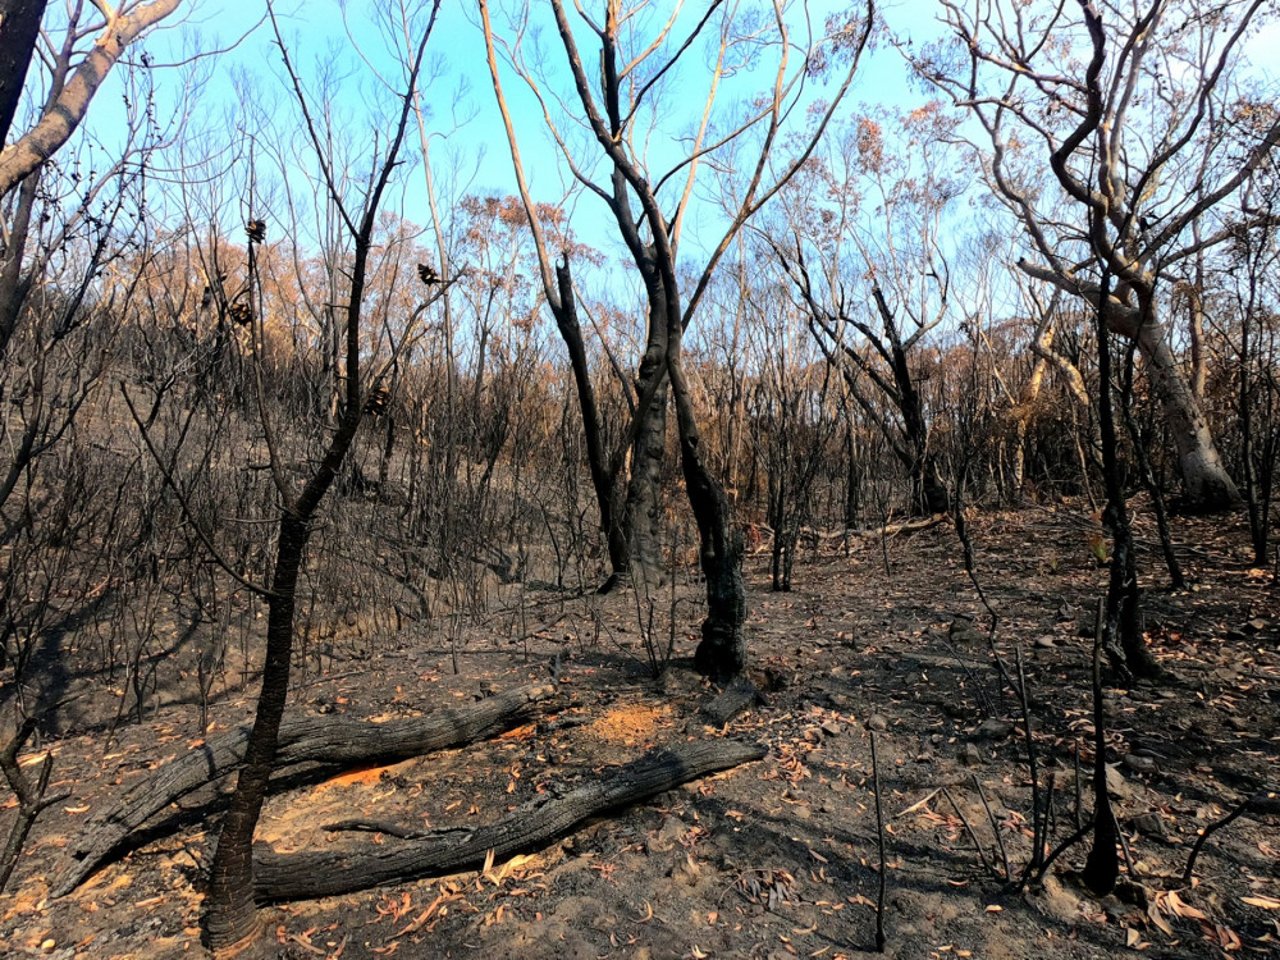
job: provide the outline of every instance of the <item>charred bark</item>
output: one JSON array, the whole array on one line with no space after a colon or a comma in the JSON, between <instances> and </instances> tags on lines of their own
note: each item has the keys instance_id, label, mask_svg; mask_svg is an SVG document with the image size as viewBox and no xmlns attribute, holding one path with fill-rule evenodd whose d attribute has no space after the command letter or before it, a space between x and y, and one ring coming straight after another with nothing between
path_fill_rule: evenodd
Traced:
<instances>
[{"instance_id":1,"label":"charred bark","mask_svg":"<svg viewBox=\"0 0 1280 960\"><path fill-rule=\"evenodd\" d=\"M709 724L718 727L723 726L740 713L757 704L766 703L763 693L744 675L740 675L729 682L722 691L702 707L701 713Z\"/></svg>"},{"instance_id":2,"label":"charred bark","mask_svg":"<svg viewBox=\"0 0 1280 960\"><path fill-rule=\"evenodd\" d=\"M549 698L555 689L550 685L536 685L507 691L465 708L440 710L426 716L375 724L340 716L288 716L281 721L274 769L277 773L302 764L323 763L329 768L391 762L459 746L493 736L528 719L534 705ZM133 786L110 807L93 818L65 852L54 873L51 892L56 898L70 893L135 833L174 803L236 771L244 762L251 728L247 723L216 737Z\"/></svg>"},{"instance_id":3,"label":"charred bark","mask_svg":"<svg viewBox=\"0 0 1280 960\"><path fill-rule=\"evenodd\" d=\"M1092 692L1094 720L1094 767L1093 788L1094 796L1093 841L1082 876L1085 883L1097 896L1105 896L1113 890L1119 873L1119 865L1116 847L1119 840L1119 830L1107 790L1106 741L1105 713L1101 679L1100 653L1103 641L1104 604L1099 603L1092 661Z\"/></svg>"},{"instance_id":4,"label":"charred bark","mask_svg":"<svg viewBox=\"0 0 1280 960\"><path fill-rule=\"evenodd\" d=\"M4 0L0 5L0 148L6 142L25 82L47 0Z\"/></svg>"},{"instance_id":5,"label":"charred bark","mask_svg":"<svg viewBox=\"0 0 1280 960\"><path fill-rule=\"evenodd\" d=\"M259 926L253 894L252 840L276 757L278 737L288 691L293 639L297 582L316 513L343 466L361 422L364 409L361 364L361 318L369 257L380 203L398 159L421 66L440 3L436 0L415 54L394 134L390 137L358 220L347 211L332 181L327 179L330 201L339 210L350 231L353 250L346 305L344 382L339 416L325 454L296 497L291 498L280 481L284 503L279 520L276 560L270 588L266 593L268 608L267 647L258 704L237 784L219 834L211 872L205 926L209 946L216 952L234 953L257 937ZM305 105L305 97L273 15L272 23L296 97ZM315 150L324 152L308 114L307 123ZM148 7L175 7L178 0L159 0ZM250 245L262 241L250 234Z\"/></svg>"},{"instance_id":6,"label":"charred bark","mask_svg":"<svg viewBox=\"0 0 1280 960\"><path fill-rule=\"evenodd\" d=\"M1102 641L1114 669L1122 676L1152 677L1159 672L1146 648L1140 627L1140 589L1138 584L1135 549L1121 476L1117 435L1111 393L1111 357L1106 289L1111 278L1104 270L1103 291L1096 314L1097 323L1099 385L1098 392L1099 429L1102 451L1103 473L1107 502L1104 512L1104 523L1112 533L1112 548ZM1099 822L1099 831L1106 825Z\"/></svg>"},{"instance_id":7,"label":"charred bark","mask_svg":"<svg viewBox=\"0 0 1280 960\"><path fill-rule=\"evenodd\" d=\"M588 362L581 327L577 317L576 302L567 253L556 267L559 300L550 304L557 326L568 352L582 416L589 468L611 566L610 587L619 580L629 576L631 560L631 546L626 525L626 513L618 495L618 476L609 461L603 435L603 429Z\"/></svg>"},{"instance_id":8,"label":"charred bark","mask_svg":"<svg viewBox=\"0 0 1280 960\"><path fill-rule=\"evenodd\" d=\"M734 523L732 508L721 485L708 470L702 456L700 436L679 353L679 335L677 331L673 336L668 365L680 436L681 462L688 499L699 531L700 564L706 582L707 614L701 629L701 640L695 652L695 666L698 671L716 680L725 680L738 676L746 666L746 592L742 572L743 536Z\"/></svg>"},{"instance_id":9,"label":"charred bark","mask_svg":"<svg viewBox=\"0 0 1280 960\"><path fill-rule=\"evenodd\" d=\"M267 649L256 713L231 803L220 828L211 875L206 929L210 945L216 949L231 948L256 937L259 926L252 894L252 839L275 762L279 732L288 691L294 624L296 583L309 533L310 512L285 512L281 519L272 592L268 602ZM336 463L320 486L320 497L327 490L354 434L354 427L338 431ZM357 404L353 420L358 423L359 409Z\"/></svg>"},{"instance_id":10,"label":"charred bark","mask_svg":"<svg viewBox=\"0 0 1280 960\"><path fill-rule=\"evenodd\" d=\"M627 489L625 513L629 537L632 568L650 587L665 583L662 566L662 477L665 454L669 386L665 379L658 387L648 408L640 412L631 453L631 470ZM649 297L649 334L645 354L639 367L637 385L641 390L656 377L664 377L668 348L667 313L661 281L652 275L652 267L642 268Z\"/></svg>"},{"instance_id":11,"label":"charred bark","mask_svg":"<svg viewBox=\"0 0 1280 960\"><path fill-rule=\"evenodd\" d=\"M570 791L538 797L495 824L473 830L447 829L428 837L405 840L383 838L383 843L356 850L336 849L294 854L277 854L261 843L257 846L254 869L256 898L263 901L293 900L345 894L389 883L480 868L491 853L495 860L505 859L520 852L537 849L572 832L586 820L645 800L702 776L763 758L766 749L756 745L717 740L687 743L653 751L636 761Z\"/></svg>"},{"instance_id":12,"label":"charred bark","mask_svg":"<svg viewBox=\"0 0 1280 960\"><path fill-rule=\"evenodd\" d=\"M888 355L896 389L896 401L902 417L904 438L912 458L908 466L912 485L913 507L916 512L930 514L945 513L950 510L950 499L946 486L941 480L935 458L930 450L928 424L919 392L908 362L908 357L894 318L878 286L873 291L889 343Z\"/></svg>"}]
</instances>

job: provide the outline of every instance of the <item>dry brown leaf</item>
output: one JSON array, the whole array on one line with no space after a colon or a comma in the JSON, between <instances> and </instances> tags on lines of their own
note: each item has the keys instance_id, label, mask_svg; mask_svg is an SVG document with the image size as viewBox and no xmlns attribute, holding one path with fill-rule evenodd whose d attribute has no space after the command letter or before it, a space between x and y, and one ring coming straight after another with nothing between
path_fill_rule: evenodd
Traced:
<instances>
[{"instance_id":1,"label":"dry brown leaf","mask_svg":"<svg viewBox=\"0 0 1280 960\"><path fill-rule=\"evenodd\" d=\"M1180 898L1176 891L1168 891L1162 898L1169 909L1179 917L1203 921L1208 919L1207 915L1201 910L1187 903Z\"/></svg>"},{"instance_id":2,"label":"dry brown leaf","mask_svg":"<svg viewBox=\"0 0 1280 960\"><path fill-rule=\"evenodd\" d=\"M1164 916L1158 899L1151 902L1147 910L1148 917L1155 926L1168 937L1174 937L1174 931Z\"/></svg>"}]
</instances>

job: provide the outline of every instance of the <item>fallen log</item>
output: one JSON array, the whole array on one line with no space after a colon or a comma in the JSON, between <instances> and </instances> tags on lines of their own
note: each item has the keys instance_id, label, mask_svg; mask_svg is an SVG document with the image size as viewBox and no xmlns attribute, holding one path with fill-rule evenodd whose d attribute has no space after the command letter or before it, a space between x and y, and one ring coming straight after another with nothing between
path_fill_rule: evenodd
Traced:
<instances>
[{"instance_id":1,"label":"fallen log","mask_svg":"<svg viewBox=\"0 0 1280 960\"><path fill-rule=\"evenodd\" d=\"M888 522L878 527L868 528L845 528L837 530L823 530L806 526L799 529L800 538L810 538L818 542L854 538L890 538L902 533L911 533L929 529L950 520L951 516L947 512L918 517L912 517L902 521Z\"/></svg>"},{"instance_id":2,"label":"fallen log","mask_svg":"<svg viewBox=\"0 0 1280 960\"><path fill-rule=\"evenodd\" d=\"M702 740L654 750L634 762L602 774L601 778L569 790L540 796L494 824L470 830L448 829L407 840L384 838L380 844L354 849L329 849L281 855L262 842L254 845L255 894L260 902L297 900L345 894L391 883L481 868L490 852L497 862L519 853L538 849L571 833L586 820L644 800L702 776L762 758L767 751L762 746L726 740Z\"/></svg>"},{"instance_id":3,"label":"fallen log","mask_svg":"<svg viewBox=\"0 0 1280 960\"><path fill-rule=\"evenodd\" d=\"M714 726L722 727L739 713L754 705L765 703L764 694L745 676L739 676L731 680L719 694L703 706L701 711L705 719Z\"/></svg>"},{"instance_id":4,"label":"fallen log","mask_svg":"<svg viewBox=\"0 0 1280 960\"><path fill-rule=\"evenodd\" d=\"M380 724L339 716L286 716L280 730L276 772L304 763L322 763L336 767L400 760L469 743L507 730L528 718L530 706L551 696L555 685L539 684L509 690L464 707L440 709L426 716L393 720ZM72 892L113 852L156 815L175 802L237 770L242 762L251 727L246 723L212 739L131 787L112 807L92 818L78 837L67 848L55 872L51 892L56 898Z\"/></svg>"}]
</instances>

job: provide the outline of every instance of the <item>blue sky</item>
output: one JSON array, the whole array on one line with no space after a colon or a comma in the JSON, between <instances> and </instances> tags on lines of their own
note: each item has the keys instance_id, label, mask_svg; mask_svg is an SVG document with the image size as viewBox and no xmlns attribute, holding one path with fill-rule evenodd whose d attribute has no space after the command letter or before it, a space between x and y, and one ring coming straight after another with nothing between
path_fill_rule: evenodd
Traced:
<instances>
[{"instance_id":1,"label":"blue sky","mask_svg":"<svg viewBox=\"0 0 1280 960\"><path fill-rule=\"evenodd\" d=\"M450 0L443 5L430 48L432 63L441 73L424 95L433 135L433 167L447 191L450 179L475 192L514 193L510 160L490 85L482 38L471 4ZM386 69L384 36L372 23L369 1L349 2L283 0L276 5L281 27L300 72L312 79L327 65L350 77L340 85L335 107L347 113L353 126L360 125L371 101L384 109L391 99L368 68ZM232 52L212 57L204 65L209 80L200 92L196 122L235 110L244 89L254 91L264 109L297 112L284 85L279 53L269 24L262 24ZM241 37L262 16L263 4L196 0L186 6L178 24L152 34L147 46L160 61L174 60L194 49L219 50ZM562 197L570 178L539 117L536 103L509 70L503 78L537 199L555 202ZM874 95L877 101L906 103L919 97L906 89L905 72L893 51L884 48L867 63L850 96L854 100ZM683 133L696 121L703 91L701 86L672 110L666 136ZM399 178L406 188L405 215L418 223L426 219L421 173ZM727 86L718 103L725 108L751 91L768 89L769 71L760 76L746 75ZM109 129L114 122L111 105L98 103L90 123ZM176 78L162 70L154 75L164 103L166 86L177 87ZM814 18L819 27L827 12L843 5L825 1L815 6ZM579 208L582 214L598 201L582 199ZM554 37L546 37L549 53L558 55ZM591 230L600 218L579 216ZM698 78L694 60L689 71L691 86ZM494 11L496 30L503 32L498 9ZM357 47L370 62L360 63Z\"/></svg>"},{"instance_id":2,"label":"blue sky","mask_svg":"<svg viewBox=\"0 0 1280 960\"><path fill-rule=\"evenodd\" d=\"M423 92L433 139L433 168L444 196L465 192L511 193L515 190L510 162L489 83L482 38L471 1L445 0L430 48L430 59L438 77ZM395 108L394 96L374 75L374 71L395 72L386 57L386 39L371 15L373 9L399 0L280 0L275 8L296 65L313 88L321 71L332 68L342 76L331 103L357 141L370 136L370 108L385 115ZM284 83L280 55L269 24L261 24L228 53L209 56L198 68L207 78L193 103L193 126L236 124L236 113L254 108L283 119L297 116L297 107ZM261 18L265 4L211 0L187 0L178 15L148 40L148 48L157 61L179 60L195 51L216 51L240 39ZM570 178L542 123L535 103L508 69L503 77L537 200L559 202ZM908 86L907 73L897 54L884 44L864 64L850 94L844 115L858 115L860 102L899 107L920 102L924 95ZM669 155L679 149L670 138L686 131L696 119L704 88L694 59L676 90L689 96L667 98L671 111L657 139L667 138ZM907 0L880 9L895 31L923 42L938 35L935 0ZM616 232L596 199L580 196L574 211L575 230L582 239L617 252ZM403 170L389 205L417 224L428 220L421 170ZM121 78L117 75L103 90L90 113L89 127L110 147L111 132L119 127ZM1275 78L1270 63L1280 35L1273 26L1250 41L1246 52L1260 75ZM766 70L746 71L721 97L723 106L769 84ZM152 71L161 104L169 104L182 83L182 71L165 68ZM699 224L705 227L704 244L722 221L706 206L690 221L695 249ZM815 4L814 19L820 23L827 11L846 8L835 0ZM555 37L545 37L554 64L564 62ZM686 20L703 8L689 2ZM495 29L504 32L499 12L495 9ZM704 166L702 178L714 179L714 172Z\"/></svg>"}]
</instances>

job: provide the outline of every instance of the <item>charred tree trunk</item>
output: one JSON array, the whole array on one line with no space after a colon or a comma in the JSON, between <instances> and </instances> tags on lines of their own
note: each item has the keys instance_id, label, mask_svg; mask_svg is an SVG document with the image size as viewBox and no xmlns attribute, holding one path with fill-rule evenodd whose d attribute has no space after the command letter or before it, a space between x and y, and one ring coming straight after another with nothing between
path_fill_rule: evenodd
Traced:
<instances>
[{"instance_id":1,"label":"charred tree trunk","mask_svg":"<svg viewBox=\"0 0 1280 960\"><path fill-rule=\"evenodd\" d=\"M793 508L788 510L789 502L795 495L788 481L787 471L790 463L771 456L767 480L767 504L766 519L773 532L771 551L771 589L776 592L789 592L791 588L791 578L797 534L798 519Z\"/></svg>"},{"instance_id":2,"label":"charred tree trunk","mask_svg":"<svg viewBox=\"0 0 1280 960\"><path fill-rule=\"evenodd\" d=\"M1175 553L1163 491L1151 466L1146 443L1133 414L1133 385L1135 344L1131 343L1126 351L1120 396L1122 415L1142 481L1152 501L1162 550L1172 589L1180 590L1185 588L1185 580Z\"/></svg>"},{"instance_id":3,"label":"charred tree trunk","mask_svg":"<svg viewBox=\"0 0 1280 960\"><path fill-rule=\"evenodd\" d=\"M904 438L912 456L909 468L915 512L928 514L947 513L950 509L950 499L946 486L940 478L935 459L930 450L928 425L919 391L911 371L907 354L895 318L878 286L873 286L873 292L886 334L889 348L887 352L896 388L896 398L902 417Z\"/></svg>"},{"instance_id":4,"label":"charred tree trunk","mask_svg":"<svg viewBox=\"0 0 1280 960\"><path fill-rule=\"evenodd\" d=\"M1147 651L1140 627L1140 598L1134 545L1121 476L1117 437L1111 394L1111 369L1110 332L1106 321L1109 275L1104 272L1102 297L1096 313L1099 371L1098 404L1104 480L1107 502L1104 512L1104 523L1112 532L1112 548L1102 641L1113 667L1121 676L1151 677L1157 673L1156 664Z\"/></svg>"},{"instance_id":5,"label":"charred tree trunk","mask_svg":"<svg viewBox=\"0 0 1280 960\"><path fill-rule=\"evenodd\" d=\"M935 514L948 512L950 508L950 496L946 486L942 481L937 466L936 459L926 450L920 450L912 467L913 508L917 514Z\"/></svg>"},{"instance_id":6,"label":"charred tree trunk","mask_svg":"<svg viewBox=\"0 0 1280 960\"><path fill-rule=\"evenodd\" d=\"M267 646L260 694L242 768L219 834L211 872L205 924L209 945L216 952L233 953L256 938L259 928L253 893L252 840L276 757L279 732L288 691L294 629L297 580L317 510L342 469L361 422L364 408L361 368L361 315L370 249L381 199L398 160L418 75L439 6L437 0L416 50L394 135L390 138L358 221L345 210L342 198L332 191L329 198L350 228L353 251L346 304L344 385L341 395L341 414L322 460L292 503L286 496L279 522L276 560L270 589L266 595L268 606ZM273 16L272 21L295 93L302 98L301 88ZM250 245L263 239L250 233ZM324 149L319 141L312 142L317 151Z\"/></svg>"},{"instance_id":7,"label":"charred tree trunk","mask_svg":"<svg viewBox=\"0 0 1280 960\"><path fill-rule=\"evenodd\" d=\"M845 466L844 475L843 522L846 529L855 529L860 523L863 472L855 437L854 412L846 406L845 411L846 419L844 437Z\"/></svg>"},{"instance_id":8,"label":"charred tree trunk","mask_svg":"<svg viewBox=\"0 0 1280 960\"><path fill-rule=\"evenodd\" d=\"M258 930L256 907L252 894L252 840L274 764L280 726L288 691L294 627L296 583L309 533L309 517L287 512L281 519L275 570L268 606L267 651L255 720L232 801L221 826L210 879L209 912L205 923L211 947L230 948L256 937Z\"/></svg>"},{"instance_id":9,"label":"charred tree trunk","mask_svg":"<svg viewBox=\"0 0 1280 960\"><path fill-rule=\"evenodd\" d=\"M1100 658L1104 627L1104 603L1099 603L1092 659L1092 697L1094 720L1094 771L1093 783L1094 801L1093 842L1081 875L1089 889L1099 896L1105 896L1113 891L1119 873L1119 865L1116 847L1119 840L1119 830L1110 801L1107 784L1105 712L1102 687Z\"/></svg>"},{"instance_id":10,"label":"charred tree trunk","mask_svg":"<svg viewBox=\"0 0 1280 960\"><path fill-rule=\"evenodd\" d=\"M375 724L340 716L289 716L281 721L274 773L304 764L323 764L325 771L364 764L391 762L468 744L509 729L531 716L533 705L549 698L555 690L552 685L535 685L508 690L467 707L442 709L427 715ZM66 849L52 879L51 894L58 897L69 894L137 831L154 824L154 818L169 807L235 771L243 764L252 727L243 725L211 739L201 747L164 766L126 791L113 805L95 816Z\"/></svg>"},{"instance_id":11,"label":"charred tree trunk","mask_svg":"<svg viewBox=\"0 0 1280 960\"><path fill-rule=\"evenodd\" d=\"M603 437L603 431L580 324L577 317L576 302L567 253L555 269L560 302L550 303L558 329L568 352L582 417L590 473L610 562L611 576L606 588L629 576L631 561L631 546L626 525L626 513L618 495L618 474L609 461Z\"/></svg>"},{"instance_id":12,"label":"charred tree trunk","mask_svg":"<svg viewBox=\"0 0 1280 960\"><path fill-rule=\"evenodd\" d=\"M1246 296L1240 310L1239 386L1236 398L1238 427L1240 435L1240 461L1255 565L1262 566L1268 563L1273 486L1277 445L1280 440L1275 424L1275 384L1273 378L1255 375L1255 364L1260 372L1267 369L1267 363L1259 364L1260 352L1253 341L1254 325L1257 309L1259 274L1258 252L1250 234L1246 231L1243 236L1244 256L1248 271ZM1261 425L1255 421L1255 411L1261 418ZM1262 395L1260 404L1257 395L1260 391Z\"/></svg>"},{"instance_id":13,"label":"charred tree trunk","mask_svg":"<svg viewBox=\"0 0 1280 960\"><path fill-rule=\"evenodd\" d=\"M0 148L5 145L19 103L46 6L48 0L1 0L0 5Z\"/></svg>"},{"instance_id":14,"label":"charred tree trunk","mask_svg":"<svg viewBox=\"0 0 1280 960\"><path fill-rule=\"evenodd\" d=\"M732 508L721 486L708 469L702 455L700 434L697 425L692 400L682 366L679 320L673 324L670 338L668 368L680 438L681 463L689 502L699 531L700 563L706 582L707 614L701 629L702 638L695 652L695 665L698 671L720 682L735 677L746 668L746 593L742 572L743 538L733 521Z\"/></svg>"}]
</instances>

